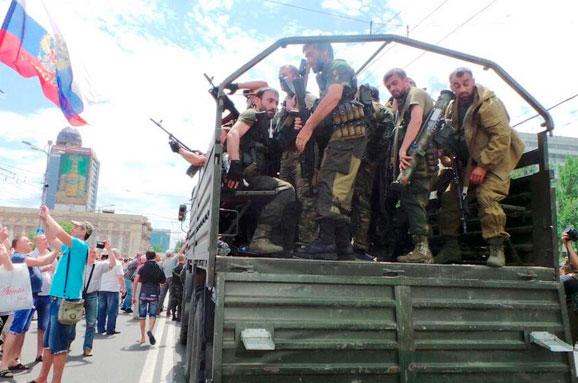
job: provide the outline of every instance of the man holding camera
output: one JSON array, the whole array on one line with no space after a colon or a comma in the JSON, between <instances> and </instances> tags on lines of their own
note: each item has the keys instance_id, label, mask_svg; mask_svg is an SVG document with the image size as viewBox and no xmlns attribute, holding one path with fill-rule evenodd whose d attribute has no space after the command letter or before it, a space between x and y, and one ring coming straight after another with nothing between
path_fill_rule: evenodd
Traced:
<instances>
[{"instance_id":1,"label":"man holding camera","mask_svg":"<svg viewBox=\"0 0 578 383\"><path fill-rule=\"evenodd\" d=\"M574 228L567 228L564 232L562 236L562 240L566 251L568 268L571 270L578 270L578 256L573 246L572 242L578 240L578 231ZM575 274L567 270L566 273L560 276L560 281L563 283L567 299L573 295L578 292L578 279L576 279Z\"/></svg>"},{"instance_id":2,"label":"man holding camera","mask_svg":"<svg viewBox=\"0 0 578 383\"><path fill-rule=\"evenodd\" d=\"M89 247L86 241L93 232L93 226L88 222L73 222L74 226L70 235L50 216L48 207L44 205L40 209L40 217L44 224L46 231L46 236L55 249L60 249L63 254L57 264L50 291L51 299L49 323L45 333L43 358L42 367L39 375L34 381L38 383L46 383L51 368L53 367L52 383L61 383L63 372L67 357L69 345L75 334L75 325L63 325L58 320L59 309L64 299L71 300L81 300L84 267L87 261Z\"/></svg>"}]
</instances>

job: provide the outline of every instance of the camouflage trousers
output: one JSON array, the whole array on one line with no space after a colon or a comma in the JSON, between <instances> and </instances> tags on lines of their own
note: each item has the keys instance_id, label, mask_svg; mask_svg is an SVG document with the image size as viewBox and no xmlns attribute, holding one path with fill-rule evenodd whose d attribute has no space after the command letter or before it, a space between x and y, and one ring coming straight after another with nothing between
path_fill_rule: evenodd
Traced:
<instances>
[{"instance_id":1,"label":"camouflage trousers","mask_svg":"<svg viewBox=\"0 0 578 383\"><path fill-rule=\"evenodd\" d=\"M323 219L331 219L337 221L345 221L349 222L351 213L351 205L355 180L361 163L361 159L365 149L366 141L365 136L347 137L339 137L335 134L341 133L337 130L330 140L325 150L319 176L318 200L317 207L318 218Z\"/></svg>"},{"instance_id":2,"label":"camouflage trousers","mask_svg":"<svg viewBox=\"0 0 578 383\"><path fill-rule=\"evenodd\" d=\"M400 206L407 216L409 224L409 233L413 236L428 236L429 232L429 226L426 208L429 198L432 183L433 171L429 169L425 159L419 159L409 184L404 186L400 194Z\"/></svg>"},{"instance_id":3,"label":"camouflage trousers","mask_svg":"<svg viewBox=\"0 0 578 383\"><path fill-rule=\"evenodd\" d=\"M488 172L483 183L474 187L470 186L468 191L468 195L475 195L478 203L478 213L480 220L482 232L482 236L485 240L497 237L504 239L509 238L509 234L505 231L506 220L506 216L499 202L508 195L510 183L510 179L503 180L492 173ZM439 219L440 235L448 237L457 237L460 225L459 208L459 204L456 192L451 186L449 190L443 193L441 199L441 209L439 215Z\"/></svg>"},{"instance_id":4,"label":"camouflage trousers","mask_svg":"<svg viewBox=\"0 0 578 383\"><path fill-rule=\"evenodd\" d=\"M361 165L355 181L352 210L352 230L354 243L355 247L368 251L370 246L369 233L372 214L371 211L371 201L375 172L370 162L362 161Z\"/></svg>"},{"instance_id":5,"label":"camouflage trousers","mask_svg":"<svg viewBox=\"0 0 578 383\"><path fill-rule=\"evenodd\" d=\"M258 175L247 177L247 172L244 173L250 190L276 190L277 194L262 207L257 223L257 226L267 227L273 229L274 242L289 244L294 242L294 238L290 238L292 232L294 237L295 230L290 228L296 223L290 218L296 214L293 212L296 199L294 188L287 182L273 177Z\"/></svg>"},{"instance_id":6,"label":"camouflage trousers","mask_svg":"<svg viewBox=\"0 0 578 383\"><path fill-rule=\"evenodd\" d=\"M317 189L313 180L302 177L301 168L299 161L299 153L293 150L287 150L282 153L279 174L281 180L288 182L295 188L296 193L301 209L298 222L298 229L299 241L307 245L314 240L316 236L316 217L315 206L317 193Z\"/></svg>"}]
</instances>

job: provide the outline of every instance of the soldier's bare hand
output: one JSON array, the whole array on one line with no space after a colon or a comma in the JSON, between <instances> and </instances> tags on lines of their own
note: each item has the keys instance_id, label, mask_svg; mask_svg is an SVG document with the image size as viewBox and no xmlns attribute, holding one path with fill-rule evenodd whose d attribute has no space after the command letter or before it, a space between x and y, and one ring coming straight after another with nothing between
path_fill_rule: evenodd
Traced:
<instances>
[{"instance_id":1,"label":"soldier's bare hand","mask_svg":"<svg viewBox=\"0 0 578 383\"><path fill-rule=\"evenodd\" d=\"M402 149L399 153L399 159L400 169L404 170L405 169L411 166L412 157L407 155L407 153L406 151Z\"/></svg>"},{"instance_id":2,"label":"soldier's bare hand","mask_svg":"<svg viewBox=\"0 0 578 383\"><path fill-rule=\"evenodd\" d=\"M300 117L295 117L294 122L294 129L297 130L301 130L303 127L303 123Z\"/></svg>"},{"instance_id":3,"label":"soldier's bare hand","mask_svg":"<svg viewBox=\"0 0 578 383\"><path fill-rule=\"evenodd\" d=\"M479 185L483 183L484 182L487 171L486 169L478 166L476 166L472 171L470 175L470 183L474 185Z\"/></svg>"},{"instance_id":4,"label":"soldier's bare hand","mask_svg":"<svg viewBox=\"0 0 578 383\"><path fill-rule=\"evenodd\" d=\"M303 153L304 150L307 143L310 139L312 135L313 131L313 129L309 128L306 124L300 131L297 136L296 139L296 147L299 153Z\"/></svg>"}]
</instances>

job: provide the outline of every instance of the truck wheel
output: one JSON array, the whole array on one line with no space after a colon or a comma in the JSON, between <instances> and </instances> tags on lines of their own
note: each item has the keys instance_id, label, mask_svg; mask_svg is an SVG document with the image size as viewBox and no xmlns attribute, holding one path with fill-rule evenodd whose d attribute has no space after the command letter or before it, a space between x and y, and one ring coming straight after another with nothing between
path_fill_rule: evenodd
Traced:
<instances>
[{"instance_id":1,"label":"truck wheel","mask_svg":"<svg viewBox=\"0 0 578 383\"><path fill-rule=\"evenodd\" d=\"M190 339L190 353L189 366L189 383L204 383L205 379L206 353L205 315L205 299L206 301L205 287L203 286L195 291L195 304L194 311L191 316L192 320L189 325L192 335Z\"/></svg>"},{"instance_id":2,"label":"truck wheel","mask_svg":"<svg viewBox=\"0 0 578 383\"><path fill-rule=\"evenodd\" d=\"M182 310L181 319L181 325L179 337L179 343L184 346L187 342L188 329L189 319L189 313L192 307L193 293L193 282L192 273L188 272L187 271L186 275L183 294Z\"/></svg>"}]
</instances>

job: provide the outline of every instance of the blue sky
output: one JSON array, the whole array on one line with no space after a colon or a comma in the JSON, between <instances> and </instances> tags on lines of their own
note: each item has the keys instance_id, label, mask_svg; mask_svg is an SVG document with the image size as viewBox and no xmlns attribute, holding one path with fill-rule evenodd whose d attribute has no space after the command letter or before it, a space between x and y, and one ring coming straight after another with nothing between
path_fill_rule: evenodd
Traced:
<instances>
[{"instance_id":1,"label":"blue sky","mask_svg":"<svg viewBox=\"0 0 578 383\"><path fill-rule=\"evenodd\" d=\"M74 72L89 103L86 116L91 125L79 128L85 144L95 150L101 162L101 173L98 206L115 205L116 211L147 214L155 227L172 229L177 237L182 232L176 218L178 205L188 200L193 182L184 175L187 165L170 151L163 133L148 121L149 117L163 120L166 127L192 147L207 150L213 130L214 102L207 93L208 85L202 74L206 72L220 80L279 38L295 35L348 34L368 33L371 19L374 32L399 34L473 54L496 61L547 107L578 92L578 83L575 71L577 60L573 39L578 33L576 1L552 0L547 7L530 7L523 1L490 0L466 2L459 0L369 1L349 0L295 1L203 0L199 1L107 0L44 0L68 44ZM18 177L1 177L0 205L35 207L40 200L39 180L45 167L44 156L19 144L24 139L42 146L67 124L60 111L43 97L36 79L24 79L7 67L0 66L0 121L0 166L15 171ZM388 68L403 66L420 87L426 87L435 96L445 86L448 73L462 63L428 54L418 58L419 51L392 44L360 77L360 82L370 82L380 87L383 97L388 95L379 80ZM502 85L496 75L472 65L477 80L495 90L507 106L514 123L532 113L519 97ZM299 64L300 48L293 47L274 54L241 79L264 79L276 86L277 68L287 62ZM553 111L558 134L578 136L578 100L574 99ZM337 45L336 56L347 59L357 69L377 46ZM519 127L525 131L539 131L539 119ZM0 18L6 13L10 1L0 0ZM243 99L233 96L241 109Z\"/></svg>"}]
</instances>

